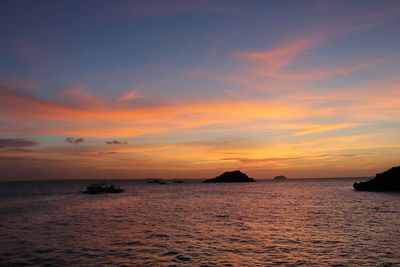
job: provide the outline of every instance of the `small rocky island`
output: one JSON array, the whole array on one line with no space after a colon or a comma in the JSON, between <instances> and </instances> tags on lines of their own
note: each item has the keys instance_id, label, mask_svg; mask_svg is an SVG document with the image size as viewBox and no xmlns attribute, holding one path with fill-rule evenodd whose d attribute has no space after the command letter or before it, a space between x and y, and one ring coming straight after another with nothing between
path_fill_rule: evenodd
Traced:
<instances>
[{"instance_id":1,"label":"small rocky island","mask_svg":"<svg viewBox=\"0 0 400 267\"><path fill-rule=\"evenodd\" d=\"M254 179L249 177L244 173L238 170L235 171L227 172L226 172L214 178L203 181L203 183L226 183L245 182L255 182L255 180Z\"/></svg>"},{"instance_id":2,"label":"small rocky island","mask_svg":"<svg viewBox=\"0 0 400 267\"><path fill-rule=\"evenodd\" d=\"M365 182L361 182L355 183L353 185L354 189L358 191L400 191L400 166L396 167L394 167L382 173L380 173L376 174L375 178L372 179Z\"/></svg>"},{"instance_id":3,"label":"small rocky island","mask_svg":"<svg viewBox=\"0 0 400 267\"><path fill-rule=\"evenodd\" d=\"M275 175L274 180L287 180L288 178L282 175L278 175L280 176L276 176Z\"/></svg>"},{"instance_id":4,"label":"small rocky island","mask_svg":"<svg viewBox=\"0 0 400 267\"><path fill-rule=\"evenodd\" d=\"M151 181L147 181L147 183L162 184L166 184L166 183L157 179L152 179Z\"/></svg>"}]
</instances>

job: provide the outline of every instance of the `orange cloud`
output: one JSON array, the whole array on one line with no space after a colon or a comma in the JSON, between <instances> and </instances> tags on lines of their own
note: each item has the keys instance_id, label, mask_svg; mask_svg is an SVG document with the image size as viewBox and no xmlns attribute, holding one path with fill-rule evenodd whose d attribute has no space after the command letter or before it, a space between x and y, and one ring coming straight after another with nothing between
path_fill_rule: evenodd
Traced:
<instances>
[{"instance_id":1,"label":"orange cloud","mask_svg":"<svg viewBox=\"0 0 400 267\"><path fill-rule=\"evenodd\" d=\"M266 163L277 162L282 161L293 160L300 159L298 158L263 158L259 159L249 158L224 158L220 160L229 161L235 161L243 163Z\"/></svg>"},{"instance_id":2,"label":"orange cloud","mask_svg":"<svg viewBox=\"0 0 400 267\"><path fill-rule=\"evenodd\" d=\"M299 131L292 134L292 136L296 136L313 134L318 133L324 132L341 129L357 127L363 124L355 123L342 123L340 124L331 124L319 125L311 126L310 128Z\"/></svg>"},{"instance_id":3,"label":"orange cloud","mask_svg":"<svg viewBox=\"0 0 400 267\"><path fill-rule=\"evenodd\" d=\"M69 134L85 136L127 136L160 131L200 127L215 124L247 122L259 119L282 120L290 120L294 118L307 118L310 114L310 110L306 107L292 103L291 105L283 105L279 102L267 101L221 100L177 100L172 103L167 103L133 106L120 106L112 103L107 106L77 107L38 99L30 96L6 92L0 92L2 98L5 104L0 106L0 110L5 118L14 118L43 120L38 127L29 127L28 132L22 131L22 133L43 133L62 134ZM67 123L57 127L53 126L55 120ZM13 127L8 127L1 132L14 131ZM44 125L51 125L49 128Z\"/></svg>"}]
</instances>

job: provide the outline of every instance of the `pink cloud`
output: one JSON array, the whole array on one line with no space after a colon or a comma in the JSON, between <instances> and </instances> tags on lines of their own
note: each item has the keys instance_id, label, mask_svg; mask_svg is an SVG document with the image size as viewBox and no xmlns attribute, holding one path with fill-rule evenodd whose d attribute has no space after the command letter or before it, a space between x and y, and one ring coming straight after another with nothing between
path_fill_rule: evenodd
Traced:
<instances>
[{"instance_id":1,"label":"pink cloud","mask_svg":"<svg viewBox=\"0 0 400 267\"><path fill-rule=\"evenodd\" d=\"M252 75L264 76L267 77L282 81L299 80L316 80L328 78L332 76L343 75L347 75L360 70L368 68L386 61L386 59L376 59L355 64L351 64L343 66L337 66L321 67L298 72L287 69L296 63L296 59L304 53L320 44L325 38L317 38L315 39L305 39L293 40L291 43L280 46L274 49L261 52L249 53L237 53L236 55L245 60L244 68L248 73L248 78Z\"/></svg>"},{"instance_id":2,"label":"pink cloud","mask_svg":"<svg viewBox=\"0 0 400 267\"><path fill-rule=\"evenodd\" d=\"M104 105L104 102L98 97L88 91L86 87L82 86L80 86L69 90L67 90L61 93L61 97L65 99L69 103L76 106L95 106Z\"/></svg>"},{"instance_id":3,"label":"pink cloud","mask_svg":"<svg viewBox=\"0 0 400 267\"><path fill-rule=\"evenodd\" d=\"M117 101L119 102L123 102L135 99L146 97L146 95L142 94L142 93L135 89L131 91L124 94L120 97L119 97Z\"/></svg>"},{"instance_id":4,"label":"pink cloud","mask_svg":"<svg viewBox=\"0 0 400 267\"><path fill-rule=\"evenodd\" d=\"M385 61L385 59L373 59L349 64L329 66L331 65L310 68L305 69L303 65L299 72L289 68L299 63L300 57L306 54L310 55L310 51L324 43L336 38L375 27L385 23L394 18L399 11L399 7L381 7L379 12L373 12L365 10L361 7L361 11L351 10L345 5L339 4L324 3L318 9L324 13L324 16L316 17L313 24L297 31L297 34L291 36L289 40L279 44L275 48L258 51L240 51L232 54L240 59L238 63L234 61L230 67L216 67L191 71L187 74L205 79L233 83L239 83L245 86L249 89L266 91L277 90L271 87L280 88L287 86L301 86L298 81L310 82L308 81L327 79L331 77L348 75L357 71L363 70Z\"/></svg>"},{"instance_id":5,"label":"pink cloud","mask_svg":"<svg viewBox=\"0 0 400 267\"><path fill-rule=\"evenodd\" d=\"M250 62L262 65L265 68L269 68L273 70L280 69L284 67L290 66L299 55L303 52L310 49L321 41L320 39L298 39L300 40L295 40L287 44L282 45L274 49L258 52L237 53L236 55Z\"/></svg>"}]
</instances>

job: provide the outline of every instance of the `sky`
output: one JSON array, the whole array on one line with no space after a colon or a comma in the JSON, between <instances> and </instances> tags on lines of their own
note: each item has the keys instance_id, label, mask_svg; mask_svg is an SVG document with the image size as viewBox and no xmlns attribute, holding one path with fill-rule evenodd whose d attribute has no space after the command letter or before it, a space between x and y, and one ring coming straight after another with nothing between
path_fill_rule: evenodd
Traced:
<instances>
[{"instance_id":1,"label":"sky","mask_svg":"<svg viewBox=\"0 0 400 267\"><path fill-rule=\"evenodd\" d=\"M225 171L240 170L257 179L270 179L277 175L284 175L290 178L311 177L368 177L400 164L400 1L385 1L285 0L279 1L181 0L113 1L91 0L79 1L3 0L0 6L0 180L88 179L197 178L214 177Z\"/></svg>"}]
</instances>

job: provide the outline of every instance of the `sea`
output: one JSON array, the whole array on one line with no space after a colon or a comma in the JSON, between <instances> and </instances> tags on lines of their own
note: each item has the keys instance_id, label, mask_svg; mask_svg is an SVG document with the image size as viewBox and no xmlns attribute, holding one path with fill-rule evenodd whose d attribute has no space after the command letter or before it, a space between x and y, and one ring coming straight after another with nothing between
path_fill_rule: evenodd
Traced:
<instances>
[{"instance_id":1,"label":"sea","mask_svg":"<svg viewBox=\"0 0 400 267\"><path fill-rule=\"evenodd\" d=\"M117 181L126 192L118 194L87 195L81 193L89 181L0 182L0 266L400 266L400 192L359 192L353 190L352 184L361 179L291 179L283 181L266 180L249 183L204 184L199 181L186 181L182 183L150 184L145 181Z\"/></svg>"}]
</instances>

